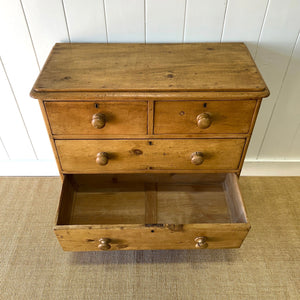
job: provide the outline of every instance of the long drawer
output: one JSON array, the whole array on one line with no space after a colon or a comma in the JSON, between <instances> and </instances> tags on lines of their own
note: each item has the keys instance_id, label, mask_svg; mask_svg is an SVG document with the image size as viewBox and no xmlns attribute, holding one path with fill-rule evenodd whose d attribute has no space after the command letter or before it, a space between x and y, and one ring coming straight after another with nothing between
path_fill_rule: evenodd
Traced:
<instances>
[{"instance_id":1,"label":"long drawer","mask_svg":"<svg viewBox=\"0 0 300 300\"><path fill-rule=\"evenodd\" d=\"M124 250L143 249L193 249L216 248L234 248L239 247L250 229L241 195L239 189L236 174L161 174L154 176L150 174L98 175L65 175L55 229L56 236L64 250L69 251Z\"/></svg>"},{"instance_id":2,"label":"long drawer","mask_svg":"<svg viewBox=\"0 0 300 300\"><path fill-rule=\"evenodd\" d=\"M238 169L245 141L244 139L155 139L151 140L55 140L56 146L63 173L95 173L136 171L149 170L236 170Z\"/></svg>"}]
</instances>

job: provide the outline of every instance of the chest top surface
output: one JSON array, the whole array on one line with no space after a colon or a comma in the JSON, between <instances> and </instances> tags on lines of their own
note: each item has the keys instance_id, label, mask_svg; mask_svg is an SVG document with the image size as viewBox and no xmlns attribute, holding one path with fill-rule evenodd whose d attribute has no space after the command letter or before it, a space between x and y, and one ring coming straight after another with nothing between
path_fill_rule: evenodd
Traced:
<instances>
[{"instance_id":1,"label":"chest top surface","mask_svg":"<svg viewBox=\"0 0 300 300\"><path fill-rule=\"evenodd\" d=\"M30 94L35 98L47 98L47 94L74 92L94 93L121 92L206 92L246 92L255 94L255 97L266 97L269 92L246 46L242 43L212 43L190 44L113 44L59 43L54 46Z\"/></svg>"}]
</instances>

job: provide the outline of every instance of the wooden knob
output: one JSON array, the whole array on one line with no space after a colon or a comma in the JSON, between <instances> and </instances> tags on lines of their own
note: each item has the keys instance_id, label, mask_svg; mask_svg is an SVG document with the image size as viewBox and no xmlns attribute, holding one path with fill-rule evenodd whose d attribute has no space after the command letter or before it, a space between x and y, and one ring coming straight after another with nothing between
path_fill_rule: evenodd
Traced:
<instances>
[{"instance_id":1,"label":"wooden knob","mask_svg":"<svg viewBox=\"0 0 300 300\"><path fill-rule=\"evenodd\" d=\"M194 152L193 154L192 152L191 159L191 163L195 164L196 165L200 165L202 164L204 160L204 156L203 153L199 152Z\"/></svg>"},{"instance_id":2,"label":"wooden knob","mask_svg":"<svg viewBox=\"0 0 300 300\"><path fill-rule=\"evenodd\" d=\"M102 250L108 250L112 247L111 246L109 243L112 241L108 238L100 238L99 241L100 242L98 246L99 249Z\"/></svg>"},{"instance_id":3,"label":"wooden knob","mask_svg":"<svg viewBox=\"0 0 300 300\"><path fill-rule=\"evenodd\" d=\"M201 237L194 238L196 239L194 240L196 243L195 247L197 248L204 249L208 247L207 241L207 237L203 236Z\"/></svg>"},{"instance_id":4,"label":"wooden knob","mask_svg":"<svg viewBox=\"0 0 300 300\"><path fill-rule=\"evenodd\" d=\"M202 113L197 116L197 126L202 129L206 129L206 128L210 127L210 126L212 122L211 116L207 113Z\"/></svg>"},{"instance_id":5,"label":"wooden knob","mask_svg":"<svg viewBox=\"0 0 300 300\"><path fill-rule=\"evenodd\" d=\"M107 164L109 160L108 153L104 152L99 152L97 155L96 159L96 163L100 165L105 165Z\"/></svg>"},{"instance_id":6,"label":"wooden knob","mask_svg":"<svg viewBox=\"0 0 300 300\"><path fill-rule=\"evenodd\" d=\"M92 118L92 122L91 122L93 127L97 129L100 129L104 127L106 122L106 118L104 114L100 113L96 113L98 114L94 114Z\"/></svg>"}]
</instances>

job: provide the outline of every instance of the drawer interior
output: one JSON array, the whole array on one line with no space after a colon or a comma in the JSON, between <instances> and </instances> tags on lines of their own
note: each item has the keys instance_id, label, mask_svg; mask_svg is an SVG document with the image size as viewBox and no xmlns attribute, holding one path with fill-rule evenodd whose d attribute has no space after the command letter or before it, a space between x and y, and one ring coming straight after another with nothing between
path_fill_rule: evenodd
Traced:
<instances>
[{"instance_id":1,"label":"drawer interior","mask_svg":"<svg viewBox=\"0 0 300 300\"><path fill-rule=\"evenodd\" d=\"M236 174L227 174L103 174L91 175L75 174L65 175L57 221L57 225L83 225L106 224L187 224L212 223L248 223L242 199L239 191Z\"/></svg>"}]
</instances>

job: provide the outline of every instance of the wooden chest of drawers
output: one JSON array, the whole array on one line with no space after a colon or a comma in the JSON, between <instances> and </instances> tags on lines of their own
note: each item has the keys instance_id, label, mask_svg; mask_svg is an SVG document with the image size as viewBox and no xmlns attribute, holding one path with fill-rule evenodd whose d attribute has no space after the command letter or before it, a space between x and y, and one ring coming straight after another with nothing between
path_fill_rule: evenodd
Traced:
<instances>
[{"instance_id":1,"label":"wooden chest of drawers","mask_svg":"<svg viewBox=\"0 0 300 300\"><path fill-rule=\"evenodd\" d=\"M269 92L254 63L245 45L241 43L176 44L55 44L31 92L31 96L39 100L63 182L61 197L56 220L55 233L64 250L77 251L151 249L190 249L239 247L250 229L238 184L238 179L262 98L267 97Z\"/></svg>"}]
</instances>

